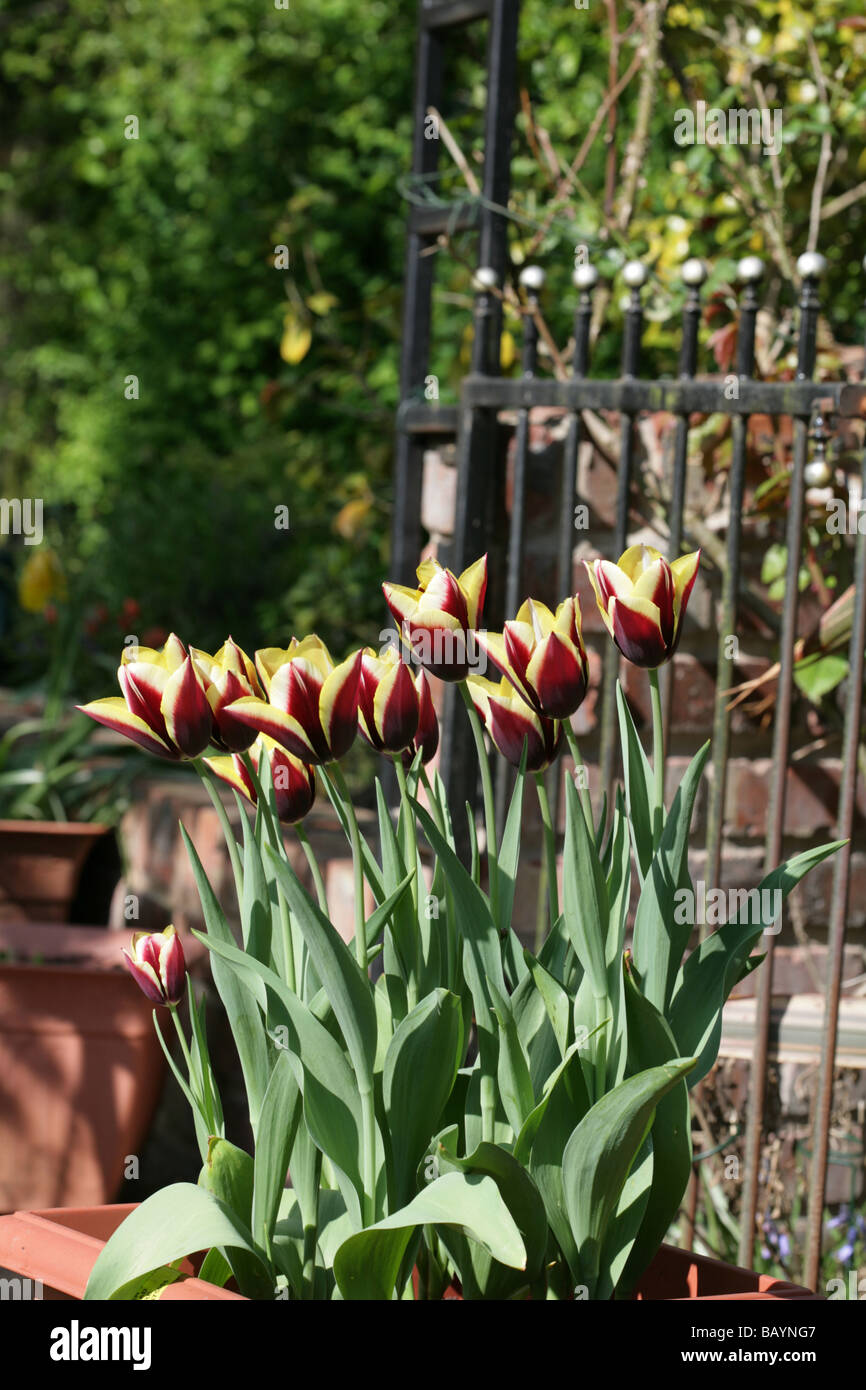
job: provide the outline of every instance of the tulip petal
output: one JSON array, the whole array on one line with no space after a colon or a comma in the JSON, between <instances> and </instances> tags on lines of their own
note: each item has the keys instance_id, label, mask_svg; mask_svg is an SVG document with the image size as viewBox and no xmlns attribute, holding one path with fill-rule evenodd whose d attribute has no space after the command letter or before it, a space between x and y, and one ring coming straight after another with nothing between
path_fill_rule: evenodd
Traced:
<instances>
[{"instance_id":1,"label":"tulip petal","mask_svg":"<svg viewBox=\"0 0 866 1390\"><path fill-rule=\"evenodd\" d=\"M183 948L179 937L173 927L169 926L162 935L163 939L159 953L159 977L164 987L166 1003L177 1004L184 995L186 969Z\"/></svg>"},{"instance_id":2,"label":"tulip petal","mask_svg":"<svg viewBox=\"0 0 866 1390\"><path fill-rule=\"evenodd\" d=\"M418 612L435 611L445 613L454 619L462 630L471 625L468 620L467 600L456 578L449 570L438 567L430 582L424 590L418 604Z\"/></svg>"},{"instance_id":3,"label":"tulip petal","mask_svg":"<svg viewBox=\"0 0 866 1390\"><path fill-rule=\"evenodd\" d=\"M418 605L422 591L397 584L384 583L382 587L387 605L399 627L413 615Z\"/></svg>"},{"instance_id":4,"label":"tulip petal","mask_svg":"<svg viewBox=\"0 0 866 1390\"><path fill-rule=\"evenodd\" d=\"M511 679L513 674L505 636L511 624L506 624L505 630L502 634L491 631L480 629L475 632L475 640L480 650L488 661L501 676Z\"/></svg>"},{"instance_id":5,"label":"tulip petal","mask_svg":"<svg viewBox=\"0 0 866 1390\"><path fill-rule=\"evenodd\" d=\"M337 760L345 755L355 738L357 729L358 690L360 679L363 652L359 651L335 668L326 679L322 687L319 703L320 720L330 752L330 759Z\"/></svg>"},{"instance_id":6,"label":"tulip petal","mask_svg":"<svg viewBox=\"0 0 866 1390\"><path fill-rule=\"evenodd\" d=\"M655 605L659 612L661 626L666 646L670 646L674 632L674 580L670 567L664 558L660 557L644 569L635 582L633 593L633 597L646 599Z\"/></svg>"},{"instance_id":7,"label":"tulip petal","mask_svg":"<svg viewBox=\"0 0 866 1390\"><path fill-rule=\"evenodd\" d=\"M305 761L315 763L323 761L316 752L300 723L291 715L267 702L256 697L244 697L229 707L234 718L268 737L291 753Z\"/></svg>"},{"instance_id":8,"label":"tulip petal","mask_svg":"<svg viewBox=\"0 0 866 1390\"><path fill-rule=\"evenodd\" d=\"M242 760L236 755L225 756L203 759L204 763L217 777L235 790L253 804L257 801L253 782ZM256 736L253 731L252 736L254 741Z\"/></svg>"},{"instance_id":9,"label":"tulip petal","mask_svg":"<svg viewBox=\"0 0 866 1390\"><path fill-rule=\"evenodd\" d=\"M531 702L538 712L550 718L561 720L569 717L576 712L585 697L587 688L587 666L581 652L569 641L554 631L536 647L527 670L527 683L535 694L535 699Z\"/></svg>"},{"instance_id":10,"label":"tulip petal","mask_svg":"<svg viewBox=\"0 0 866 1390\"><path fill-rule=\"evenodd\" d=\"M637 583L642 573L663 557L656 548L639 543L625 549L616 566L630 579L633 584Z\"/></svg>"},{"instance_id":11,"label":"tulip petal","mask_svg":"<svg viewBox=\"0 0 866 1390\"><path fill-rule=\"evenodd\" d=\"M287 649L273 647L257 650L255 654L255 664L263 690L267 696L270 690L271 681L278 670L290 660L293 653L291 647Z\"/></svg>"},{"instance_id":12,"label":"tulip petal","mask_svg":"<svg viewBox=\"0 0 866 1390\"><path fill-rule=\"evenodd\" d=\"M141 990L152 1003L161 1005L166 1002L160 981L152 965L135 960L125 948L121 949L126 961L127 967Z\"/></svg>"},{"instance_id":13,"label":"tulip petal","mask_svg":"<svg viewBox=\"0 0 866 1390\"><path fill-rule=\"evenodd\" d=\"M426 765L434 756L438 748L439 740L439 726L432 698L430 686L425 674L422 670L418 673L417 684L419 711L418 729L415 740L415 748L422 750L422 763Z\"/></svg>"},{"instance_id":14,"label":"tulip petal","mask_svg":"<svg viewBox=\"0 0 866 1390\"><path fill-rule=\"evenodd\" d=\"M209 744L213 727L213 720L210 706L191 659L186 657L183 664L168 679L162 696L161 710L169 737L186 757L193 758L199 756Z\"/></svg>"},{"instance_id":15,"label":"tulip petal","mask_svg":"<svg viewBox=\"0 0 866 1390\"><path fill-rule=\"evenodd\" d=\"M612 597L610 605L612 626L614 638L622 654L634 665L645 668L655 668L664 663L669 653L660 624L660 615L655 605L642 598L630 598L622 601Z\"/></svg>"},{"instance_id":16,"label":"tulip petal","mask_svg":"<svg viewBox=\"0 0 866 1390\"><path fill-rule=\"evenodd\" d=\"M460 574L458 583L465 597L468 627L475 628L481 620L487 585L488 569L486 553Z\"/></svg>"},{"instance_id":17,"label":"tulip petal","mask_svg":"<svg viewBox=\"0 0 866 1390\"><path fill-rule=\"evenodd\" d=\"M390 752L399 752L410 746L417 732L419 715L417 691L408 665L398 659L391 669L380 680L374 694L373 709L374 725L384 750Z\"/></svg>"},{"instance_id":18,"label":"tulip petal","mask_svg":"<svg viewBox=\"0 0 866 1390\"><path fill-rule=\"evenodd\" d=\"M681 557L671 564L671 569L674 582L675 597L674 602L675 615L678 621L685 609L695 582L700 562L701 550Z\"/></svg>"},{"instance_id":19,"label":"tulip petal","mask_svg":"<svg viewBox=\"0 0 866 1390\"><path fill-rule=\"evenodd\" d=\"M118 670L118 681L130 711L161 736L165 731L165 722L161 710L162 698L169 675L163 667L148 662L137 661L121 664Z\"/></svg>"},{"instance_id":20,"label":"tulip petal","mask_svg":"<svg viewBox=\"0 0 866 1390\"><path fill-rule=\"evenodd\" d=\"M147 723L129 710L126 701L120 697L110 697L77 706L79 710L103 725L125 736L148 752L167 759L174 760L179 759L179 754L151 729Z\"/></svg>"}]
</instances>

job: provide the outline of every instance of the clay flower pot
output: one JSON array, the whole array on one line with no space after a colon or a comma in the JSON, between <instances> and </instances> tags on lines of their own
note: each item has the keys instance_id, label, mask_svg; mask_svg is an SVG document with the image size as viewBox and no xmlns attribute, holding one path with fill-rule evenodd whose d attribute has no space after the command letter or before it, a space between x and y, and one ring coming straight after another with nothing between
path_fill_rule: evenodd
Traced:
<instances>
[{"instance_id":1,"label":"clay flower pot","mask_svg":"<svg viewBox=\"0 0 866 1390\"><path fill-rule=\"evenodd\" d=\"M745 1301L787 1300L824 1301L823 1297L812 1290L671 1246L662 1245L639 1283L636 1295L637 1300L662 1301L695 1300L700 1301Z\"/></svg>"},{"instance_id":2,"label":"clay flower pot","mask_svg":"<svg viewBox=\"0 0 866 1390\"><path fill-rule=\"evenodd\" d=\"M96 842L109 832L107 826L91 823L0 820L0 918L19 920L23 918L43 922L68 920L69 911L85 860Z\"/></svg>"},{"instance_id":3,"label":"clay flower pot","mask_svg":"<svg viewBox=\"0 0 866 1390\"><path fill-rule=\"evenodd\" d=\"M136 1204L114 1205L16 1212L0 1218L0 1265L22 1279L31 1281L24 1294L49 1300L64 1299L82 1300L90 1273L97 1258L109 1237L134 1208ZM185 1277L165 1288L159 1297L166 1301L213 1300L244 1300L242 1296L196 1278L191 1264L188 1260L184 1264Z\"/></svg>"},{"instance_id":4,"label":"clay flower pot","mask_svg":"<svg viewBox=\"0 0 866 1390\"><path fill-rule=\"evenodd\" d=\"M24 922L0 924L0 963L0 1211L102 1203L114 1197L120 1185L127 1156L139 1153L150 1127L164 1079L165 1060L153 1027L152 1008L122 965L121 947L130 945L131 933Z\"/></svg>"}]
</instances>

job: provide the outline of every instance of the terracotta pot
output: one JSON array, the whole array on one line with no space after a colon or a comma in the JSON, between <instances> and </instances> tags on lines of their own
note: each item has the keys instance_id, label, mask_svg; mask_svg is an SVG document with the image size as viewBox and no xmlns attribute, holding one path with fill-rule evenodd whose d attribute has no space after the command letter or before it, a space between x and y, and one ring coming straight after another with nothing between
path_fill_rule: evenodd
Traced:
<instances>
[{"instance_id":1,"label":"terracotta pot","mask_svg":"<svg viewBox=\"0 0 866 1390\"><path fill-rule=\"evenodd\" d=\"M93 1265L109 1237L136 1205L129 1204L17 1212L0 1218L0 1266L25 1279L39 1281L40 1289L29 1288L30 1297L40 1296L48 1300L67 1299L82 1300ZM167 1287L160 1296L162 1301L217 1300L245 1300L242 1296L196 1278L191 1262L184 1261L186 1277Z\"/></svg>"},{"instance_id":2,"label":"terracotta pot","mask_svg":"<svg viewBox=\"0 0 866 1390\"><path fill-rule=\"evenodd\" d=\"M663 1244L639 1283L636 1296L639 1300L662 1301L697 1300L718 1301L736 1301L791 1300L824 1301L822 1296L809 1289L671 1246Z\"/></svg>"},{"instance_id":3,"label":"terracotta pot","mask_svg":"<svg viewBox=\"0 0 866 1390\"><path fill-rule=\"evenodd\" d=\"M0 820L0 919L7 920L66 921L85 860L96 842L109 832L107 826L89 823Z\"/></svg>"},{"instance_id":4,"label":"terracotta pot","mask_svg":"<svg viewBox=\"0 0 866 1390\"><path fill-rule=\"evenodd\" d=\"M806 1288L667 1245L662 1245L640 1281L635 1297L639 1301L736 1301L793 1300L824 1301L823 1297ZM445 1289L443 1299L463 1299L458 1284ZM417 1270L412 1276L417 1294Z\"/></svg>"},{"instance_id":5,"label":"terracotta pot","mask_svg":"<svg viewBox=\"0 0 866 1390\"><path fill-rule=\"evenodd\" d=\"M103 1203L115 1196L123 1179L126 1156L138 1154L149 1130L164 1079L166 1063L152 1024L152 1007L123 967L120 948L130 943L132 933L30 923L0 923L0 951L13 959L0 965L0 1211Z\"/></svg>"}]
</instances>

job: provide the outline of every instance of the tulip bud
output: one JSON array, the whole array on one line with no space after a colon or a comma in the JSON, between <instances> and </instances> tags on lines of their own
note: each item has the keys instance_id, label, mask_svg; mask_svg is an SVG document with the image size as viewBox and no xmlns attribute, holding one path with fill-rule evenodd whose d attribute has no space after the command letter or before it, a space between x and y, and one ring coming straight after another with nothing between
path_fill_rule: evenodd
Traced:
<instances>
[{"instance_id":1,"label":"tulip bud","mask_svg":"<svg viewBox=\"0 0 866 1390\"><path fill-rule=\"evenodd\" d=\"M184 995L186 969L183 948L174 926L170 925L161 933L136 933L133 938L133 953L121 948L129 970L145 995L155 1004L176 1005Z\"/></svg>"},{"instance_id":2,"label":"tulip bud","mask_svg":"<svg viewBox=\"0 0 866 1390\"><path fill-rule=\"evenodd\" d=\"M549 719L562 720L574 714L586 695L588 679L588 663L582 640L579 601L571 596L560 604L555 615L543 604L531 599L523 604L514 620L505 623L503 633L478 633L479 643L492 662L517 690L538 715Z\"/></svg>"},{"instance_id":3,"label":"tulip bud","mask_svg":"<svg viewBox=\"0 0 866 1390\"><path fill-rule=\"evenodd\" d=\"M316 787L314 771L312 767L287 752L271 739L261 734L248 753L260 778L269 764L273 783L278 820L286 824L296 824L306 816L314 804ZM258 802L254 782L242 758L237 753L230 756L205 759L205 763L215 775L232 787L254 805Z\"/></svg>"},{"instance_id":4,"label":"tulip bud","mask_svg":"<svg viewBox=\"0 0 866 1390\"><path fill-rule=\"evenodd\" d=\"M543 772L554 760L562 743L563 731L561 723L537 714L522 698L506 678L498 684L481 677L470 677L466 684L476 710L481 717L488 733L497 750L514 766L520 767L525 743L527 747L527 772Z\"/></svg>"},{"instance_id":5,"label":"tulip bud","mask_svg":"<svg viewBox=\"0 0 866 1390\"><path fill-rule=\"evenodd\" d=\"M434 560L425 561L417 570L420 587L416 589L385 583L383 589L388 606L399 627L401 638L419 664L441 679L456 682L466 678L471 668L470 651L475 639L474 631L480 621L487 584L487 557L483 556L457 577Z\"/></svg>"},{"instance_id":6,"label":"tulip bud","mask_svg":"<svg viewBox=\"0 0 866 1390\"><path fill-rule=\"evenodd\" d=\"M363 650L358 701L359 727L362 735L376 751L384 753L398 753L410 747L417 733L419 720L419 705L418 692L409 667L392 645L381 658L370 648Z\"/></svg>"},{"instance_id":7,"label":"tulip bud","mask_svg":"<svg viewBox=\"0 0 866 1390\"><path fill-rule=\"evenodd\" d=\"M700 558L700 551L683 556L670 564L652 547L636 545L627 549L616 564L602 560L585 563L603 621L622 654L635 666L654 669L669 660L675 652L680 638L682 621L695 580Z\"/></svg>"}]
</instances>

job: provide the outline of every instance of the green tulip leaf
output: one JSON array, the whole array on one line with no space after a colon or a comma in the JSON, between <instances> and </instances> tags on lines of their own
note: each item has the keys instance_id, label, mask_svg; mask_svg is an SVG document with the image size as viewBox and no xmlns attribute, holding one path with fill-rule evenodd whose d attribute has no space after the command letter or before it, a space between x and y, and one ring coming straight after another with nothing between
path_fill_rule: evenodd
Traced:
<instances>
[{"instance_id":1,"label":"green tulip leaf","mask_svg":"<svg viewBox=\"0 0 866 1390\"><path fill-rule=\"evenodd\" d=\"M389 1128L394 1184L393 1201L399 1205L405 1203L413 1191L417 1166L440 1124L442 1113L453 1088L462 1057L464 1041L461 1001L457 996L443 989L437 989L418 1004L396 1028L386 1053L382 1081L383 1100Z\"/></svg>"},{"instance_id":2,"label":"green tulip leaf","mask_svg":"<svg viewBox=\"0 0 866 1390\"><path fill-rule=\"evenodd\" d=\"M109 1239L93 1267L85 1293L85 1300L111 1300L123 1289L125 1298L136 1296L129 1287L160 1267L212 1247L246 1252L255 1263L258 1273L256 1297L263 1297L261 1289L268 1287L273 1295L274 1282L264 1256L257 1249L248 1228L228 1205L203 1187L188 1183L176 1183L154 1194L134 1209Z\"/></svg>"},{"instance_id":3,"label":"green tulip leaf","mask_svg":"<svg viewBox=\"0 0 866 1390\"><path fill-rule=\"evenodd\" d=\"M519 1231L492 1177L451 1172L436 1179L405 1207L376 1224L350 1237L339 1247L334 1260L334 1273L343 1298L352 1300L391 1299L404 1256L418 1226L455 1227L484 1248L493 1258L510 1267L524 1269L526 1265L526 1250Z\"/></svg>"},{"instance_id":4,"label":"green tulip leaf","mask_svg":"<svg viewBox=\"0 0 866 1390\"><path fill-rule=\"evenodd\" d=\"M693 1085L708 1072L716 1060L721 1033L723 1006L732 988L742 976L750 953L764 931L774 926L776 893L784 900L793 887L814 867L839 849L845 841L835 841L794 856L765 876L757 890L759 909L755 915L750 910L743 913L749 920L741 922L738 917L710 934L692 951L679 973L669 1015L671 1028L680 1052L694 1054L699 1059L688 1084ZM770 906L767 913L762 909L765 903Z\"/></svg>"}]
</instances>

